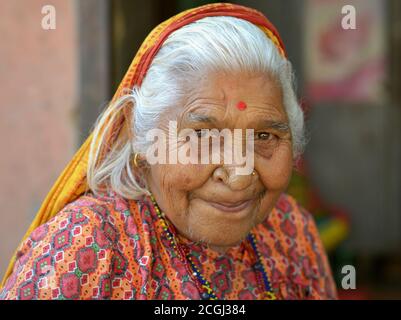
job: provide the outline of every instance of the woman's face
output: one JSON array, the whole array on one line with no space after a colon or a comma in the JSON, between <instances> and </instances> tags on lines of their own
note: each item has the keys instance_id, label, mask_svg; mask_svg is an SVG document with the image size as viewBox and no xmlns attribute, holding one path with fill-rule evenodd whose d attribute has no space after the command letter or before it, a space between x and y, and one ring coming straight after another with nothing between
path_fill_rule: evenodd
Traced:
<instances>
[{"instance_id":1,"label":"woman's face","mask_svg":"<svg viewBox=\"0 0 401 320\"><path fill-rule=\"evenodd\" d=\"M271 77L241 73L228 74L222 72L211 74L199 81L197 89L192 91L184 102L167 116L160 128L167 128L170 119L177 121L178 136L177 151L182 150L195 141L179 135L182 129L193 129L199 136L199 140L204 136L200 129L242 129L242 144L245 139L245 129L253 129L254 155L254 174L241 175L236 168L243 165L237 163L225 164L223 155L220 163L200 164L195 163L189 164L152 164L147 174L147 183L161 209L181 234L194 241L204 241L218 250L224 250L237 244L248 235L251 228L265 219L274 206L279 196L287 187L292 171L292 145L287 116L283 106L281 87ZM239 108L238 102L243 102Z\"/></svg>"}]
</instances>

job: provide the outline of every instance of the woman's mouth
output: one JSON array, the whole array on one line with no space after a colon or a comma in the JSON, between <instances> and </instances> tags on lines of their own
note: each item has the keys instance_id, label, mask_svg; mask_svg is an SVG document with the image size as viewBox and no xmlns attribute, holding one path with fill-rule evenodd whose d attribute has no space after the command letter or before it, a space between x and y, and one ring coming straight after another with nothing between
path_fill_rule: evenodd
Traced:
<instances>
[{"instance_id":1,"label":"woman's mouth","mask_svg":"<svg viewBox=\"0 0 401 320\"><path fill-rule=\"evenodd\" d=\"M249 200L245 200L233 203L227 202L216 202L208 201L209 204L213 207L221 211L228 212L239 212L245 209L251 204L252 200L250 198Z\"/></svg>"}]
</instances>

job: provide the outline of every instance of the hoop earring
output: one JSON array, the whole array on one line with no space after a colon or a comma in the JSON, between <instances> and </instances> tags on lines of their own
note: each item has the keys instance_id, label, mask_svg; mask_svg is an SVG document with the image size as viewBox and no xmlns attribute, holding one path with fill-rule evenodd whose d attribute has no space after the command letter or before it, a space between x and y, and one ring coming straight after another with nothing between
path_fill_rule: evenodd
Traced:
<instances>
[{"instance_id":1,"label":"hoop earring","mask_svg":"<svg viewBox=\"0 0 401 320\"><path fill-rule=\"evenodd\" d=\"M135 153L133 162L136 168L137 167L138 169L138 159L139 153Z\"/></svg>"}]
</instances>

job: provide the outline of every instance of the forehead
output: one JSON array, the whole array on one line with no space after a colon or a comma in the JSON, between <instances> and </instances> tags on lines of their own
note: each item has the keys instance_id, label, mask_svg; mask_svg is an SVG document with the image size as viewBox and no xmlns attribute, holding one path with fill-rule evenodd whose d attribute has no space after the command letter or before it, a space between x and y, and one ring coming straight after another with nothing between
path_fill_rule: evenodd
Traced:
<instances>
[{"instance_id":1,"label":"forehead","mask_svg":"<svg viewBox=\"0 0 401 320\"><path fill-rule=\"evenodd\" d=\"M282 92L281 87L275 79L266 75L243 73L225 73L221 72L208 75L200 80L196 88L191 91L180 111L181 115L184 119L190 118L195 119L194 115L212 115L216 118L225 120L243 118L243 119L262 116L282 121L287 119L285 111L282 102ZM241 101L245 102L248 107L244 110L237 110L236 105Z\"/></svg>"}]
</instances>

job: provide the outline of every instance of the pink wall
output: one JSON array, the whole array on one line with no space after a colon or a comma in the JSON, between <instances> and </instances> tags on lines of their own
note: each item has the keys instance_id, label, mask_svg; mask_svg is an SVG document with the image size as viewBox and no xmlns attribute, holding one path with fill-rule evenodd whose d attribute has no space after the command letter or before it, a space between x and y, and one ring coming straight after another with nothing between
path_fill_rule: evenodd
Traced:
<instances>
[{"instance_id":1,"label":"pink wall","mask_svg":"<svg viewBox=\"0 0 401 320\"><path fill-rule=\"evenodd\" d=\"M41 202L57 177L72 155L75 149L75 116L77 101L77 42L74 0L54 0L50 1L36 0L1 0L0 5L0 33L2 37L0 45L0 144L1 150L0 167L0 275L2 276L10 258L33 218ZM56 7L56 30L43 30L41 23L43 16L41 12L42 7L49 4Z\"/></svg>"}]
</instances>

